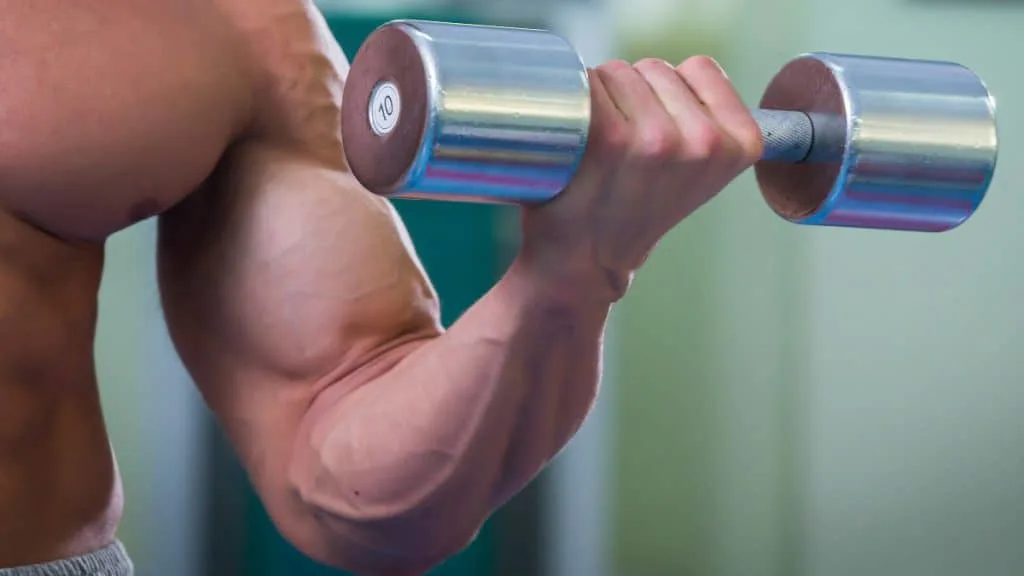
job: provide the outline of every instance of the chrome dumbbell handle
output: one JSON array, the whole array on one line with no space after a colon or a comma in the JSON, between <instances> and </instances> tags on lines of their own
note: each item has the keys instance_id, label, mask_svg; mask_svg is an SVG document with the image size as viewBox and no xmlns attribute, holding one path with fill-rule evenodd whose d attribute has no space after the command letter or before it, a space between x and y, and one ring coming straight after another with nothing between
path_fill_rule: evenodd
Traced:
<instances>
[{"instance_id":1,"label":"chrome dumbbell handle","mask_svg":"<svg viewBox=\"0 0 1024 576\"><path fill-rule=\"evenodd\" d=\"M842 117L807 113L799 111L756 109L752 113L760 128L764 144L762 160L791 163L812 162L841 162L843 158L843 150L846 134L846 124Z\"/></svg>"}]
</instances>

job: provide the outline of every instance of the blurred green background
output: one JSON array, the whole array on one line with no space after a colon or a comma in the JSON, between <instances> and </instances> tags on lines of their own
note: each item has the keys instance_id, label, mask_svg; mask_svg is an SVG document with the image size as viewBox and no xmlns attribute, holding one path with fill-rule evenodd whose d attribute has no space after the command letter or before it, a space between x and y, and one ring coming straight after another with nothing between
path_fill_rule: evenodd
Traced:
<instances>
[{"instance_id":1,"label":"blurred green background","mask_svg":"<svg viewBox=\"0 0 1024 576\"><path fill-rule=\"evenodd\" d=\"M676 61L699 52L716 56L752 106L771 75L795 53L820 50L953 60L969 65L986 78L1000 105L1000 166L988 199L975 217L961 228L941 236L794 227L781 221L764 205L749 173L665 238L613 315L607 353L608 380L595 412L574 442L542 477L493 518L474 546L436 571L437 575L638 576L945 576L1008 576L1024 574L1024 349L1023 258L1016 254L1024 245L1017 216L1024 212L1020 110L1024 87L1016 55L1024 46L1024 3L942 0L645 0L478 2L340 1L320 2L336 35L350 57L373 26L394 17L416 17L550 28L569 37L591 65L615 57L657 56ZM335 574L302 558L276 534L170 348L160 314L153 273L153 224L144 223L112 239L102 293L98 362L105 406L129 501L121 534L144 576ZM448 323L488 289L515 250L515 211L477 206L399 202L399 209L441 296Z\"/></svg>"}]
</instances>

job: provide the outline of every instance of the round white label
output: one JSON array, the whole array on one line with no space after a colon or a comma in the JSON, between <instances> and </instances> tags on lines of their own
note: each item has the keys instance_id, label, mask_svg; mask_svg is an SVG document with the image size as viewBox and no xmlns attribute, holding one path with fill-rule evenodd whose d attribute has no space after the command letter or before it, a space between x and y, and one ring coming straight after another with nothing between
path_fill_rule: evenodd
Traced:
<instances>
[{"instance_id":1,"label":"round white label","mask_svg":"<svg viewBox=\"0 0 1024 576\"><path fill-rule=\"evenodd\" d=\"M369 101L369 120L374 133L380 136L390 133L398 123L401 107L401 98L397 88L392 82L383 82L374 88Z\"/></svg>"}]
</instances>

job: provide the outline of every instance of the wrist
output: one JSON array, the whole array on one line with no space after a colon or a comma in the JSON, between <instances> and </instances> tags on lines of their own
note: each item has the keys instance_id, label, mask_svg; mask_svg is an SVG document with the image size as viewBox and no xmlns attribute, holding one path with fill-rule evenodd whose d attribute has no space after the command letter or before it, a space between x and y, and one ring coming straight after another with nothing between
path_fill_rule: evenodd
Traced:
<instances>
[{"instance_id":1,"label":"wrist","mask_svg":"<svg viewBox=\"0 0 1024 576\"><path fill-rule=\"evenodd\" d=\"M595 264L589 258L557 256L553 252L538 254L533 251L521 250L508 271L509 280L527 285L529 291L547 300L557 303L592 307L594 306L608 308L622 297L631 279L631 275L619 274Z\"/></svg>"}]
</instances>

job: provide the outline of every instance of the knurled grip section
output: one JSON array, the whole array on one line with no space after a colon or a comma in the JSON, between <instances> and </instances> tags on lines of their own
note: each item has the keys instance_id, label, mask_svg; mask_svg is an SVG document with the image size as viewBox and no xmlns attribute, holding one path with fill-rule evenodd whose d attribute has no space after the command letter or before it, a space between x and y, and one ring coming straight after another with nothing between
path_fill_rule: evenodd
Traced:
<instances>
[{"instance_id":1,"label":"knurled grip section","mask_svg":"<svg viewBox=\"0 0 1024 576\"><path fill-rule=\"evenodd\" d=\"M814 126L809 116L802 112L794 111L772 110L759 109L751 111L761 130L764 145L763 160L793 163L799 163L807 158L811 150L814 140Z\"/></svg>"}]
</instances>

